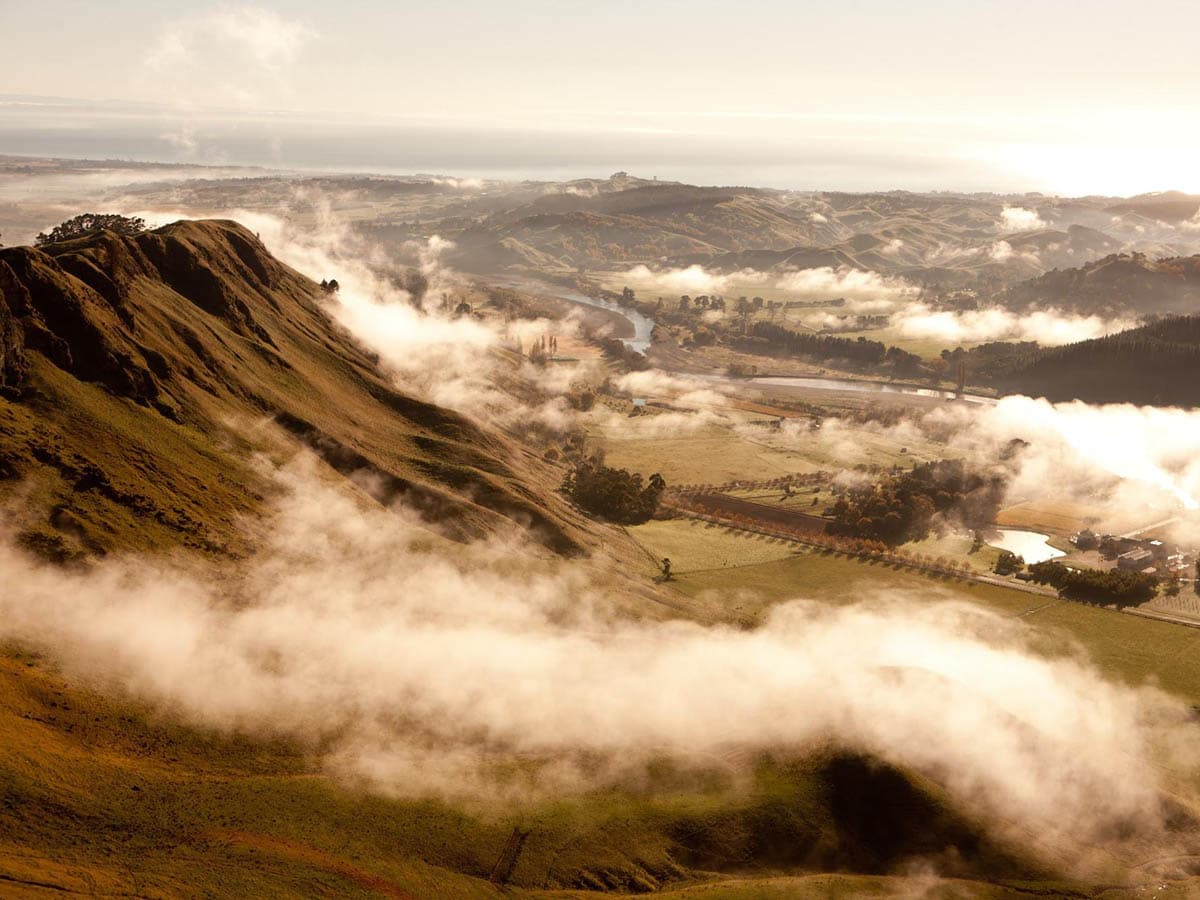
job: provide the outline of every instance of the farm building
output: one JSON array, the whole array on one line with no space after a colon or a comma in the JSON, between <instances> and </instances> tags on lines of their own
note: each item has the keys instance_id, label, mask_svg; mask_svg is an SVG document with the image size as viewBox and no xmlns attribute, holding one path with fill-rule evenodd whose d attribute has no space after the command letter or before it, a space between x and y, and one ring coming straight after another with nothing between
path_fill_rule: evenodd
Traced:
<instances>
[{"instance_id":1,"label":"farm building","mask_svg":"<svg viewBox=\"0 0 1200 900\"><path fill-rule=\"evenodd\" d=\"M1131 571L1142 571L1154 565L1155 561L1155 555L1151 550L1143 548L1137 548L1121 554L1117 559L1118 568Z\"/></svg>"}]
</instances>

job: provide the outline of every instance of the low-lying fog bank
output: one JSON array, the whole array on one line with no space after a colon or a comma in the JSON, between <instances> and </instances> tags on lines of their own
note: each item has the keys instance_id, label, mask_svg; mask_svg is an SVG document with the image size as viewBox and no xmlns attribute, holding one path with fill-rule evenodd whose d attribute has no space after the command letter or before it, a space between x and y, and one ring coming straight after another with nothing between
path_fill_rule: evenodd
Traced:
<instances>
[{"instance_id":1,"label":"low-lying fog bank","mask_svg":"<svg viewBox=\"0 0 1200 900\"><path fill-rule=\"evenodd\" d=\"M886 315L890 331L900 338L941 340L951 349L954 345L1014 340L1035 341L1045 346L1057 346L1094 338L1136 326L1139 320L1134 316L1107 318L1097 315L1079 315L1050 307L1017 312L996 305L975 309L938 309L922 298L920 286L902 277L844 266L837 268L826 266L783 272L769 272L744 269L733 272L710 271L699 265L669 269L653 269L642 264L616 276L647 298L659 293L672 302L682 295L743 294L770 291L774 300L817 304L837 300L843 301L840 306L790 312L789 317L804 328L846 330L845 317ZM734 315L733 306L727 304L726 316Z\"/></svg>"},{"instance_id":2,"label":"low-lying fog bank","mask_svg":"<svg viewBox=\"0 0 1200 900\"><path fill-rule=\"evenodd\" d=\"M302 457L273 474L284 492L259 554L235 569L112 558L83 573L36 565L6 544L0 555L9 586L0 598L0 638L45 651L79 682L133 695L193 724L253 735L286 735L322 754L329 769L391 796L440 798L479 811L644 781L650 763L666 758L687 769L737 775L750 751L795 758L832 743L932 776L967 810L1007 840L1037 833L1041 847L1112 847L1127 839L1172 845L1162 791L1164 770L1189 764L1196 734L1187 706L1151 687L1109 683L1081 654L1043 656L1038 634L1015 620L941 598L933 585L924 596L877 595L838 609L801 596L776 608L759 628L706 627L682 621L645 623L613 615L612 592L621 585L590 567L546 560L515 540L448 549L404 512L365 505L317 478L312 460Z\"/></svg>"}]
</instances>

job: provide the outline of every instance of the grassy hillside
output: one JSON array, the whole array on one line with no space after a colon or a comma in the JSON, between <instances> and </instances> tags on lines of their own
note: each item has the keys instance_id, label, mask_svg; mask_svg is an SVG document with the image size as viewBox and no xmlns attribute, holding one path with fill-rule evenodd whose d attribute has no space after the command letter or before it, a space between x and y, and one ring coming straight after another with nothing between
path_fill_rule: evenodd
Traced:
<instances>
[{"instance_id":1,"label":"grassy hillside","mask_svg":"<svg viewBox=\"0 0 1200 900\"><path fill-rule=\"evenodd\" d=\"M129 549L182 546L219 554L245 552L241 518L260 507L266 487L247 465L247 450L283 451L299 442L316 450L340 473L371 476L383 501L398 497L459 536L479 536L519 522L540 540L559 552L579 552L584 538L581 522L555 494L535 486L556 481L535 454L497 432L485 430L460 416L401 393L373 359L328 319L316 284L273 259L251 233L233 222L182 222L130 238L103 232L71 242L0 250L0 389L0 495L31 494L19 524L22 543L57 559Z\"/></svg>"},{"instance_id":2,"label":"grassy hillside","mask_svg":"<svg viewBox=\"0 0 1200 900\"><path fill-rule=\"evenodd\" d=\"M501 896L486 878L514 826L531 832L506 893L544 897L636 894L655 889L679 897L908 896L918 888L946 897L1076 896L1137 897L1137 890L1057 881L1037 866L989 840L931 780L830 748L797 761L761 759L749 784L690 777L664 762L646 785L475 817L434 801L401 801L370 795L324 771L318 758L290 742L253 740L184 727L136 703L103 695L63 680L51 661L8 646L0 659L0 895L39 896L45 890L164 896ZM946 583L834 556L805 554L741 567L683 573L676 585L689 595L720 591L734 615L755 617L777 600L817 593L835 602L852 602L879 590L957 595L1050 627L1049 634L1084 643L1108 673L1137 681L1156 675L1169 690L1196 692L1195 647L1200 631L1067 604L1046 606L1044 598L989 586ZM936 862L938 876L905 874L913 857ZM653 526L634 530L650 547L659 547Z\"/></svg>"},{"instance_id":3,"label":"grassy hillside","mask_svg":"<svg viewBox=\"0 0 1200 900\"><path fill-rule=\"evenodd\" d=\"M73 687L56 675L51 664L9 648L0 664L0 894L43 889L157 896L500 896L486 879L514 825L531 831L511 881L519 890L645 891L692 880L711 881L720 872L809 869L883 871L909 855L962 853L968 869L997 878L1017 878L1028 865L989 843L970 822L957 815L935 783L834 750L793 765L762 760L751 785L734 790L719 781L693 784L664 766L655 785L474 819L436 802L403 802L367 795L322 773L316 761L295 747L225 737L173 725L142 708Z\"/></svg>"}]
</instances>

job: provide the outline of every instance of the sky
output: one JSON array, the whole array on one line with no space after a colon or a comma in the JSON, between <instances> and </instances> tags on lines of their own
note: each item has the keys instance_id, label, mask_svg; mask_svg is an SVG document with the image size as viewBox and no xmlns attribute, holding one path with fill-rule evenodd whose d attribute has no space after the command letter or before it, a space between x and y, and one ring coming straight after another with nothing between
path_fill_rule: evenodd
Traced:
<instances>
[{"instance_id":1,"label":"sky","mask_svg":"<svg viewBox=\"0 0 1200 900\"><path fill-rule=\"evenodd\" d=\"M1200 192L1200 125L1191 108L1200 86L1194 43L1200 28L1200 4L1168 0L1068 2L951 2L947 0L807 2L793 0L590 2L523 0L507 2L297 2L168 4L135 0L110 5L66 0L53 6L0 0L0 151L88 155L88 146L193 161L384 169L418 165L470 175L522 169L562 175L592 166L651 166L666 178L690 171L740 183L802 188L930 188L1124 194L1173 188ZM78 98L87 104L39 106L29 98ZM404 146L389 157L387 143Z\"/></svg>"}]
</instances>

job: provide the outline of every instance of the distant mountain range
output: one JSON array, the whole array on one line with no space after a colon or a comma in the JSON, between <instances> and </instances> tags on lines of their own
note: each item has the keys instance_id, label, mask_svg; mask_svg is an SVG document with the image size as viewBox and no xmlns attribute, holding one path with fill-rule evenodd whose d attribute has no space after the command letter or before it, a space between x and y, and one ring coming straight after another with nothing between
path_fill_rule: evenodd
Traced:
<instances>
[{"instance_id":1,"label":"distant mountain range","mask_svg":"<svg viewBox=\"0 0 1200 900\"><path fill-rule=\"evenodd\" d=\"M223 210L255 209L313 220L330 210L385 250L435 234L456 242L451 260L462 269L483 274L505 271L618 271L640 264L663 269L697 264L726 273L747 268L771 272L815 267L856 268L904 277L921 286L975 289L990 297L1017 283L1058 268L1071 268L1113 253L1142 253L1151 258L1200 254L1200 225L1192 226L1200 207L1200 196L1171 193L1126 198L944 193L799 191L738 187L705 187L641 178L627 174L558 182L505 182L429 176L301 175L263 172L215 173L213 178L172 179L115 186L106 194L123 208L184 210L207 215ZM25 222L49 222L51 215L20 210ZM122 170L111 174L114 183L130 175ZM5 229L5 210L0 206L0 230ZM78 163L64 171L79 175Z\"/></svg>"}]
</instances>

